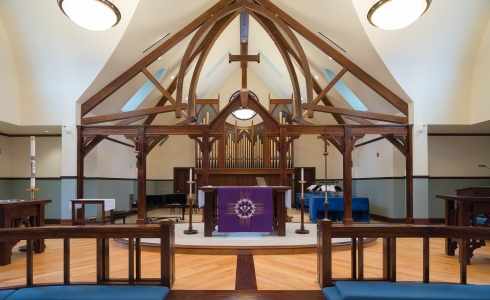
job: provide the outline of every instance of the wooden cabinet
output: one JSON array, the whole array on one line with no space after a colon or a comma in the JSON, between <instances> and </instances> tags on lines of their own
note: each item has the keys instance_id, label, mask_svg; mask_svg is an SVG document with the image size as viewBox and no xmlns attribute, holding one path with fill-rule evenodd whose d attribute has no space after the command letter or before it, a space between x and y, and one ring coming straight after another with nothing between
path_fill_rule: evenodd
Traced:
<instances>
[{"instance_id":1,"label":"wooden cabinet","mask_svg":"<svg viewBox=\"0 0 490 300\"><path fill-rule=\"evenodd\" d=\"M189 167L175 167L174 170L173 184L174 186L174 193L184 193L189 194L189 182L188 184L189 178ZM193 175L195 171L193 167ZM194 187L193 189L193 193L195 193ZM193 176L195 179L194 175Z\"/></svg>"},{"instance_id":2,"label":"wooden cabinet","mask_svg":"<svg viewBox=\"0 0 490 300\"><path fill-rule=\"evenodd\" d=\"M301 179L301 167L297 167L295 168L294 169L294 182L293 186L294 186L293 192L292 199L293 200L292 207L295 207L296 203L295 202L296 196L295 198L296 193L300 193L301 191L301 185L299 182ZM310 186L316 179L316 168L314 167L303 167L304 171L304 181L306 181L304 188L306 191L306 188Z\"/></svg>"}]
</instances>

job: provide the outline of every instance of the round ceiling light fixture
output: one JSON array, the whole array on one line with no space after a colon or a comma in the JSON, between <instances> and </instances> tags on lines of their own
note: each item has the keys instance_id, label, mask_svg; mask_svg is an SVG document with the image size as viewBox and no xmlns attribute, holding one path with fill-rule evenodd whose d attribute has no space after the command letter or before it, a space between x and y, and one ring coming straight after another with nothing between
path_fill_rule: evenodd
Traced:
<instances>
[{"instance_id":1,"label":"round ceiling light fixture","mask_svg":"<svg viewBox=\"0 0 490 300\"><path fill-rule=\"evenodd\" d=\"M121 14L114 4L107 0L57 0L58 5L65 15L81 27L95 31L102 31L110 28L118 24L121 18Z\"/></svg>"},{"instance_id":2,"label":"round ceiling light fixture","mask_svg":"<svg viewBox=\"0 0 490 300\"><path fill-rule=\"evenodd\" d=\"M369 11L367 17L368 21L374 26L386 30L395 30L403 28L414 22L428 10L432 0L381 0L374 4Z\"/></svg>"},{"instance_id":3,"label":"round ceiling light fixture","mask_svg":"<svg viewBox=\"0 0 490 300\"><path fill-rule=\"evenodd\" d=\"M240 120L248 120L253 118L253 117L258 113L253 110L247 107L240 107L238 108L232 112L232 115L236 118ZM240 92L240 90L239 90L232 94L229 101L230 103ZM251 91L249 91L250 95L256 100L259 101L257 95Z\"/></svg>"}]
</instances>

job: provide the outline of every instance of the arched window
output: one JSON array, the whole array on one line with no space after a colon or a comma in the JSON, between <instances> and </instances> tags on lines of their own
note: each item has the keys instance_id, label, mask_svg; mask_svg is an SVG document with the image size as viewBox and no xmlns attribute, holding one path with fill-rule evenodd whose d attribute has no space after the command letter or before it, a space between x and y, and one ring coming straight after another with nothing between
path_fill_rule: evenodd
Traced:
<instances>
[{"instance_id":1,"label":"arched window","mask_svg":"<svg viewBox=\"0 0 490 300\"><path fill-rule=\"evenodd\" d=\"M257 113L249 108L248 107L242 108L244 107L241 107L232 112L232 114L234 117L240 120L248 120L254 118ZM231 95L229 102L231 102L240 92L240 90L237 91ZM259 102L257 95L256 97L256 94L251 91L249 91L250 95Z\"/></svg>"},{"instance_id":2,"label":"arched window","mask_svg":"<svg viewBox=\"0 0 490 300\"><path fill-rule=\"evenodd\" d=\"M344 82L343 82L341 78L334 86L334 89L350 104L353 109L361 111L367 111L368 109L367 108L361 101ZM336 74L336 73L331 70L327 68L323 68L323 72L326 79L330 82L335 78Z\"/></svg>"},{"instance_id":3,"label":"arched window","mask_svg":"<svg viewBox=\"0 0 490 300\"><path fill-rule=\"evenodd\" d=\"M148 79L129 100L121 109L123 112L132 111L136 109L153 91L157 87ZM159 82L161 82L165 76L167 72L167 67L163 67L158 70L154 73L153 72L153 77Z\"/></svg>"}]
</instances>

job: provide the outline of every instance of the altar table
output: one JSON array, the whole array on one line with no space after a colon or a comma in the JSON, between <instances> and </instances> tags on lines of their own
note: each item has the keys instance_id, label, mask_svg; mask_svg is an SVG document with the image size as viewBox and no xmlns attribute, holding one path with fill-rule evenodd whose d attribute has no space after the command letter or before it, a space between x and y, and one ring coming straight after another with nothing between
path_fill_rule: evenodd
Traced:
<instances>
[{"instance_id":1,"label":"altar table","mask_svg":"<svg viewBox=\"0 0 490 300\"><path fill-rule=\"evenodd\" d=\"M316 222L318 218L317 217L318 212L325 212L324 204L325 198L324 194L308 193L304 193L305 200L304 204L309 210L309 218L311 222ZM369 199L365 197L358 197L352 196L352 213L354 221L370 222L370 218ZM339 196L328 196L328 218L331 220L342 220L344 209L344 198ZM296 203L300 202L301 193L296 193Z\"/></svg>"},{"instance_id":2,"label":"altar table","mask_svg":"<svg viewBox=\"0 0 490 300\"><path fill-rule=\"evenodd\" d=\"M11 199L9 200L0 200L0 228L15 228L23 225L27 227L44 227L44 206L53 200L33 200ZM0 266L11 264L11 257L12 249L20 240L8 241L0 242ZM45 247L43 238L39 240L35 240L35 248L34 246L35 253L40 253L44 252Z\"/></svg>"},{"instance_id":3,"label":"altar table","mask_svg":"<svg viewBox=\"0 0 490 300\"><path fill-rule=\"evenodd\" d=\"M287 186L270 186L266 188L272 188L272 212L271 229L279 236L286 236L286 230L285 219L286 215L286 207L290 207L290 198L286 202L287 196L290 193L291 187ZM203 213L204 223L204 237L211 237L213 232L218 224L218 186L204 186L199 188L201 194L199 197L201 204L204 197L204 209ZM243 189L250 188L255 188L253 187L239 187Z\"/></svg>"}]
</instances>

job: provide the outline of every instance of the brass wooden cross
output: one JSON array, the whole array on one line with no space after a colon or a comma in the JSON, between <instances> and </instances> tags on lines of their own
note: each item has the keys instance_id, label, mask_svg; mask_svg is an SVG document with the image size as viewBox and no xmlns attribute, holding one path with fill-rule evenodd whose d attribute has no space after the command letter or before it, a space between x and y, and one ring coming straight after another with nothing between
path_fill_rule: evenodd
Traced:
<instances>
[{"instance_id":1,"label":"brass wooden cross","mask_svg":"<svg viewBox=\"0 0 490 300\"><path fill-rule=\"evenodd\" d=\"M249 16L248 12L244 11L240 13L240 22L241 26L240 31L240 35L241 55L235 55L229 54L229 63L236 61L241 61L242 77L242 88L245 89L247 88L247 61L256 61L260 64L260 53L256 55L248 55L248 42L249 20Z\"/></svg>"}]
</instances>

